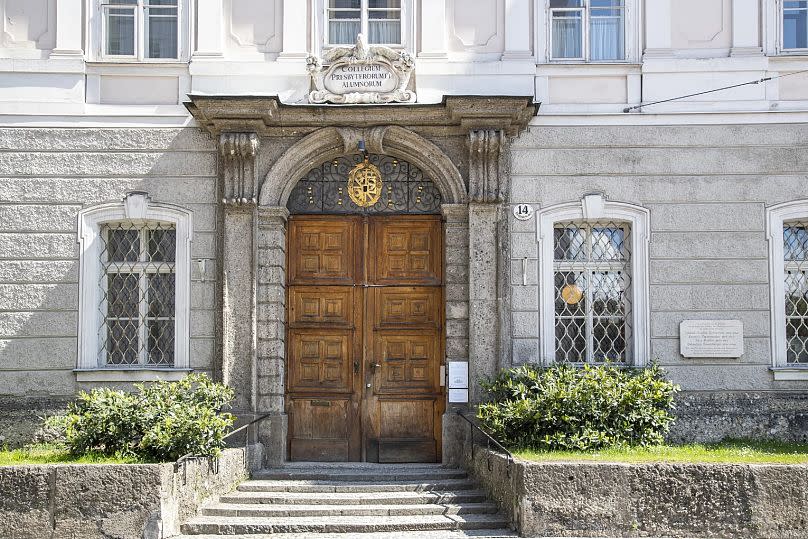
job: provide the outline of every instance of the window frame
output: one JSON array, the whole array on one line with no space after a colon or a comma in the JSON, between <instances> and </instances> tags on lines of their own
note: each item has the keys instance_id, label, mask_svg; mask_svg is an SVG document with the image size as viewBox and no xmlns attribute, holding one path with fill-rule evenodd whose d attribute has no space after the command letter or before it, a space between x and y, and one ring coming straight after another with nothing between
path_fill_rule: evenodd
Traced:
<instances>
[{"instance_id":1,"label":"window frame","mask_svg":"<svg viewBox=\"0 0 808 539\"><path fill-rule=\"evenodd\" d=\"M404 16L404 2L400 1L400 8L369 8L369 0L360 0L359 14L360 18L360 32L368 39L369 33L369 24L370 18L368 13L372 10L381 11L398 10L399 14L399 18L401 43L371 43L368 41L368 45L379 46L384 46L392 48L402 48L405 40L403 14ZM325 48L352 46L354 43L343 44L331 43L329 34L330 20L329 14L332 10L341 11L342 9L329 7L329 0L323 2L324 9L323 44Z\"/></svg>"},{"instance_id":2,"label":"window frame","mask_svg":"<svg viewBox=\"0 0 808 539\"><path fill-rule=\"evenodd\" d=\"M148 7L144 2L147 0L138 0L133 6L135 14L135 36L134 55L117 55L107 54L107 26L105 14L105 8L109 6L118 7L105 0L89 0L95 15L89 19L89 29L96 38L95 55L95 60L100 62L119 63L139 63L160 64L185 63L189 57L189 48L191 30L188 14L190 10L189 0L175 0L177 12L177 56L173 58L149 58L145 56L147 29L145 23L146 17L145 12ZM123 3L119 7L124 8L131 7Z\"/></svg>"},{"instance_id":3,"label":"window frame","mask_svg":"<svg viewBox=\"0 0 808 539\"><path fill-rule=\"evenodd\" d=\"M190 370L190 312L192 211L172 204L153 202L146 192L131 192L120 202L106 203L84 208L78 214L78 233L80 274L79 278L78 359L75 371L80 381L146 379L149 373L176 374L183 375ZM103 274L101 236L103 225L121 222L139 224L154 222L168 223L175 227L176 232L174 272L175 276L175 316L174 365L170 367L149 364L127 365L108 365L100 349L103 316L99 306L101 302L99 281Z\"/></svg>"},{"instance_id":4,"label":"window frame","mask_svg":"<svg viewBox=\"0 0 808 539\"><path fill-rule=\"evenodd\" d=\"M791 55L803 55L808 54L808 47L798 48L786 48L784 43L785 33L785 0L777 0L777 16L778 38L778 50L780 54ZM808 17L808 6L806 6L806 14Z\"/></svg>"},{"instance_id":5,"label":"window frame","mask_svg":"<svg viewBox=\"0 0 808 539\"><path fill-rule=\"evenodd\" d=\"M337 47L349 47L354 44L330 44L328 36L328 0L316 0L316 9L312 9L312 19L313 37L311 45L312 54L319 55L326 50ZM400 14L401 18L401 44L368 44L375 46L385 46L397 50L401 49L413 54L413 47L416 42L415 31L415 0L401 0ZM367 0L361 0L362 10L367 6ZM360 29L365 27L360 24ZM367 37L367 33L363 34Z\"/></svg>"},{"instance_id":6,"label":"window frame","mask_svg":"<svg viewBox=\"0 0 808 539\"><path fill-rule=\"evenodd\" d=\"M601 194L586 195L579 201L559 204L540 209L537 214L539 253L539 317L540 353L542 364L547 365L555 363L555 299L554 295L555 233L556 223L570 221L594 223L606 221L625 223L630 227L631 258L629 265L631 273L631 289L627 292L632 296L631 335L627 335L627 366L644 367L650 360L649 257L650 213L648 209L633 204L609 201Z\"/></svg>"},{"instance_id":7,"label":"window frame","mask_svg":"<svg viewBox=\"0 0 808 539\"><path fill-rule=\"evenodd\" d=\"M808 198L787 202L767 207L766 212L766 237L768 244L769 264L771 355L771 368L775 380L808 380L808 364L788 364L787 359L787 348L785 302L785 281L784 276L785 268L783 238L783 227L785 223L797 220L808 220Z\"/></svg>"},{"instance_id":8,"label":"window frame","mask_svg":"<svg viewBox=\"0 0 808 539\"><path fill-rule=\"evenodd\" d=\"M623 0L623 34L624 58L619 60L589 60L589 43L590 39L589 20L589 10L590 0L584 0L586 8L550 8L550 0L544 0L544 9L536 9L535 19L537 28L543 28L544 32L536 32L535 40L537 57L550 64L598 64L614 65L638 63L640 58L640 46L642 34L642 3L638 0ZM552 11L558 10L562 11L579 10L584 10L584 33L582 49L584 56L580 58L553 58L552 53L553 36Z\"/></svg>"}]
</instances>

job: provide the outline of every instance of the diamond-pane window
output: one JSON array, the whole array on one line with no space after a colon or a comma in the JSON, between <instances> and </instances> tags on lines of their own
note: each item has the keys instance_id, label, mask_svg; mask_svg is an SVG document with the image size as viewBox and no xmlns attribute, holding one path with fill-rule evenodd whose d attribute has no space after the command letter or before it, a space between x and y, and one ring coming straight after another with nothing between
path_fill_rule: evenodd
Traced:
<instances>
[{"instance_id":1,"label":"diamond-pane window","mask_svg":"<svg viewBox=\"0 0 808 539\"><path fill-rule=\"evenodd\" d=\"M631 322L631 280L630 225L617 222L591 223L570 221L556 223L554 227L554 281L555 361L578 363L598 363L607 361L623 363L630 362Z\"/></svg>"},{"instance_id":2,"label":"diamond-pane window","mask_svg":"<svg viewBox=\"0 0 808 539\"><path fill-rule=\"evenodd\" d=\"M786 359L788 364L808 364L808 274L808 221L784 222L783 230L784 276L786 339Z\"/></svg>"},{"instance_id":3,"label":"diamond-pane window","mask_svg":"<svg viewBox=\"0 0 808 539\"><path fill-rule=\"evenodd\" d=\"M173 367L175 346L176 231L174 225L156 222L147 224L113 223L103 225L100 233L102 273L98 284L100 288L100 347L99 352L103 364L110 366L150 366Z\"/></svg>"}]
</instances>

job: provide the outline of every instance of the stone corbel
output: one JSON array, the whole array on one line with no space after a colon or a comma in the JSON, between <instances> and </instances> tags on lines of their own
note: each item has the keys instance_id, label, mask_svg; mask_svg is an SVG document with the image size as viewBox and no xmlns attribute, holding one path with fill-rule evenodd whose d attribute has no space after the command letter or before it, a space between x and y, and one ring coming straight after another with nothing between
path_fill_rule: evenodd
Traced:
<instances>
[{"instance_id":1,"label":"stone corbel","mask_svg":"<svg viewBox=\"0 0 808 539\"><path fill-rule=\"evenodd\" d=\"M501 130L484 129L469 131L469 201L480 203L495 203L502 202L505 197L505 179L501 162L505 141L505 133Z\"/></svg>"},{"instance_id":2,"label":"stone corbel","mask_svg":"<svg viewBox=\"0 0 808 539\"><path fill-rule=\"evenodd\" d=\"M259 139L256 133L221 133L219 141L219 147L222 159L223 203L229 205L255 205L257 201L257 188L254 169L255 159L259 145Z\"/></svg>"},{"instance_id":3,"label":"stone corbel","mask_svg":"<svg viewBox=\"0 0 808 539\"><path fill-rule=\"evenodd\" d=\"M366 149L369 153L384 154L383 140L389 126L377 126L365 129L346 127L337 129L343 140L345 154L351 154L359 152L359 141L364 140Z\"/></svg>"}]
</instances>

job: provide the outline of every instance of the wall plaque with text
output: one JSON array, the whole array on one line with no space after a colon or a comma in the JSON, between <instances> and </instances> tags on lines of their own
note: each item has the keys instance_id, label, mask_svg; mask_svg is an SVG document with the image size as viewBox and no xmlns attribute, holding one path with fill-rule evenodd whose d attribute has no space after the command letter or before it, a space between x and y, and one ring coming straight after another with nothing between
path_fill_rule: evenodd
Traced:
<instances>
[{"instance_id":1,"label":"wall plaque with text","mask_svg":"<svg viewBox=\"0 0 808 539\"><path fill-rule=\"evenodd\" d=\"M744 354L743 325L740 320L685 320L680 323L680 352L682 356L689 358L738 358Z\"/></svg>"},{"instance_id":2,"label":"wall plaque with text","mask_svg":"<svg viewBox=\"0 0 808 539\"><path fill-rule=\"evenodd\" d=\"M405 51L382 46L369 46L360 33L354 47L334 47L324 52L322 59L315 56L308 56L307 61L307 69L311 77L314 88L309 95L309 101L313 103L362 104L401 102L415 102L416 94L408 88L411 75L414 68L414 59Z\"/></svg>"}]
</instances>

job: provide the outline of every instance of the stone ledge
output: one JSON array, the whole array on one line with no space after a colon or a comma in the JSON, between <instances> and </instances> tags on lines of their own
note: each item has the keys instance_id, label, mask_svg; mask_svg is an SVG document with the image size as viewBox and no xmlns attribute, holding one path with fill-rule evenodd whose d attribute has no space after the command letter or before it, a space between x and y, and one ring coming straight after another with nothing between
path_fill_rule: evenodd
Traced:
<instances>
[{"instance_id":1,"label":"stone ledge","mask_svg":"<svg viewBox=\"0 0 808 539\"><path fill-rule=\"evenodd\" d=\"M173 463L153 464L71 464L0 466L0 537L12 537L16 539L40 539L44 537L80 537L88 539L116 537L160 539L178 534L181 523L196 514L199 505L209 498L229 492L248 475L252 464L261 461L253 455L262 452L260 444L247 449L226 449L218 459L201 458L188 460L176 467Z\"/></svg>"},{"instance_id":2,"label":"stone ledge","mask_svg":"<svg viewBox=\"0 0 808 539\"><path fill-rule=\"evenodd\" d=\"M808 524L804 517L804 509L808 503L808 465L620 463L592 462L532 462L517 460L509 466L506 456L477 447L473 459L466 453L466 466L488 489L517 526L520 536L556 537L689 537L735 539L746 538L787 539L808 537Z\"/></svg>"}]
</instances>

